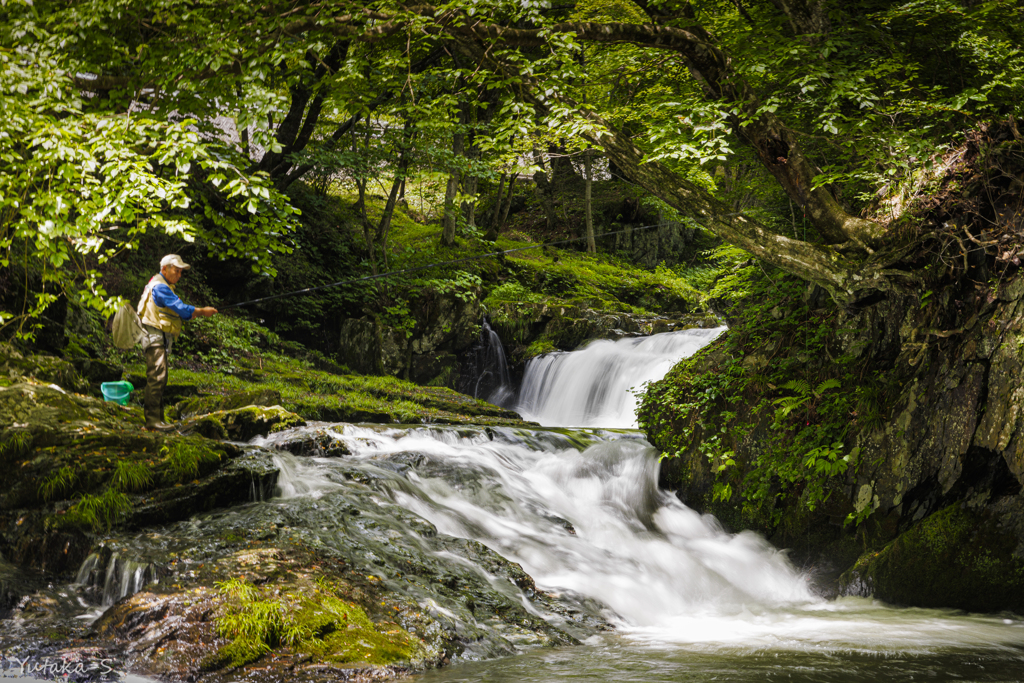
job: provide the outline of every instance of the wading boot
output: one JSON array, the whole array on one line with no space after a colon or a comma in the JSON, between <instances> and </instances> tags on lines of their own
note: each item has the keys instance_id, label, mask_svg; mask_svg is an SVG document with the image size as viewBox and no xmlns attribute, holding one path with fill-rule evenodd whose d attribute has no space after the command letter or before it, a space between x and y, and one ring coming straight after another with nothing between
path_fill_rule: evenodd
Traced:
<instances>
[{"instance_id":1,"label":"wading boot","mask_svg":"<svg viewBox=\"0 0 1024 683\"><path fill-rule=\"evenodd\" d=\"M147 363L147 381L144 398L144 411L147 430L160 431L172 431L175 427L164 422L162 396L167 380L167 356L165 348L158 346L150 346L144 351Z\"/></svg>"},{"instance_id":2,"label":"wading boot","mask_svg":"<svg viewBox=\"0 0 1024 683\"><path fill-rule=\"evenodd\" d=\"M151 396L147 395L147 399L144 405L144 410L146 426L146 430L157 431L170 431L176 428L172 425L168 424L163 421L163 411L162 406L152 401Z\"/></svg>"}]
</instances>

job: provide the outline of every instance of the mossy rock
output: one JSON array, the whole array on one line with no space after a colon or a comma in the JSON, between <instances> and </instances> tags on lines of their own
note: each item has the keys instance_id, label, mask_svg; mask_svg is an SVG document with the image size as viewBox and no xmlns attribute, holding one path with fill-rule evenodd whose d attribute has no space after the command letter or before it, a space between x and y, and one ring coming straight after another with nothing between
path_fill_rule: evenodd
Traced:
<instances>
[{"instance_id":1,"label":"mossy rock","mask_svg":"<svg viewBox=\"0 0 1024 683\"><path fill-rule=\"evenodd\" d=\"M246 678L255 674L274 680L384 680L400 676L410 669L440 666L453 654L451 636L410 599L383 591L383 586L347 569L345 563L314 554L301 545L265 545L249 540L244 548L189 572L197 577L156 583L115 605L96 622L95 629L100 637L114 642L140 644L135 650L147 673L172 680L191 680L225 669L235 669L232 678Z\"/></svg>"},{"instance_id":2,"label":"mossy rock","mask_svg":"<svg viewBox=\"0 0 1024 683\"><path fill-rule=\"evenodd\" d=\"M9 344L0 344L0 386L10 386L31 379L44 383L53 384L78 393L85 393L89 388L89 382L81 377L72 363L57 357L22 353ZM4 420L0 419L0 425Z\"/></svg>"},{"instance_id":3,"label":"mossy rock","mask_svg":"<svg viewBox=\"0 0 1024 683\"><path fill-rule=\"evenodd\" d=\"M228 411L250 406L280 406L282 401L280 392L272 389L255 389L250 391L243 391L229 392L222 395L208 395L191 397L174 405L167 410L167 417L174 420L187 420L196 416L205 415L219 411Z\"/></svg>"},{"instance_id":4,"label":"mossy rock","mask_svg":"<svg viewBox=\"0 0 1024 683\"><path fill-rule=\"evenodd\" d=\"M279 405L269 406L248 405L244 407L227 410L220 410L199 416L185 422L181 427L183 431L195 433L209 438L248 441L258 435L266 435L292 428L304 426L306 422L302 417L285 409Z\"/></svg>"},{"instance_id":5,"label":"mossy rock","mask_svg":"<svg viewBox=\"0 0 1024 683\"><path fill-rule=\"evenodd\" d=\"M840 579L841 592L846 595L871 596L890 603L922 607L943 607L985 612L1009 610L1024 611L1024 558L1016 552L1021 540L1006 527L1006 519L1020 519L1021 509L998 514L991 510L973 511L960 504L954 504L926 518L878 552L865 553Z\"/></svg>"},{"instance_id":6,"label":"mossy rock","mask_svg":"<svg viewBox=\"0 0 1024 683\"><path fill-rule=\"evenodd\" d=\"M0 465L6 473L0 492L0 551L10 562L59 574L74 570L83 559L93 533L115 527L167 522L187 517L196 512L264 496L272 490L278 473L266 463L249 462L235 446L200 438L144 430L142 410L68 392L54 385L35 383L33 379L0 389ZM274 411L276 422L294 423L295 415Z\"/></svg>"}]
</instances>

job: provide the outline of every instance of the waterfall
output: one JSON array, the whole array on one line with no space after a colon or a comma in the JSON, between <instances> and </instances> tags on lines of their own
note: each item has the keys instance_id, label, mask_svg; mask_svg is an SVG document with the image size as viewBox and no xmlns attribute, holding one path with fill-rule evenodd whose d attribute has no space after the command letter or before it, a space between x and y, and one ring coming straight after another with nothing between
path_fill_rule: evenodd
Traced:
<instances>
[{"instance_id":1,"label":"waterfall","mask_svg":"<svg viewBox=\"0 0 1024 683\"><path fill-rule=\"evenodd\" d=\"M511 404L515 393L512 384L505 354L500 338L485 319L482 324L479 342L471 350L465 366L466 371L460 385L460 390L477 398L482 398L493 404L506 407Z\"/></svg>"},{"instance_id":2,"label":"waterfall","mask_svg":"<svg viewBox=\"0 0 1024 683\"><path fill-rule=\"evenodd\" d=\"M656 451L637 434L599 431L565 432L505 428L475 429L381 429L339 425L328 433L344 444L351 455L341 459L300 458L284 453L276 457L281 470L280 489L284 501L314 497L323 508L342 487L340 473L357 462L375 481L383 481L393 501L432 523L440 533L479 541L523 567L543 590L605 605L607 617L635 627L662 624L681 617L733 618L739 612L818 603L804 580L783 555L754 533L727 534L713 518L697 513L657 486L659 462ZM264 445L273 445L275 434Z\"/></svg>"},{"instance_id":3,"label":"waterfall","mask_svg":"<svg viewBox=\"0 0 1024 683\"><path fill-rule=\"evenodd\" d=\"M513 675L438 673L439 681L491 680L500 681L624 680L632 682L694 680L765 681L782 660L792 666L814 665L805 680L861 681L891 679L871 666L937 652L983 651L1008 660L997 665L1019 671L1024 649L1024 621L1007 617L953 616L949 611L895 609L869 599L846 598L830 603L814 595L805 578L783 553L753 532L727 533L713 517L697 513L657 486L658 453L633 431L495 428L374 428L339 424L327 431L350 454L340 458L311 458L280 454L282 508L316 500L300 509L314 527L331 530L332 509L347 509L346 478L371 482L384 499L428 521L437 534L476 540L522 566L543 593L558 597L579 614L599 614L627 639L610 639L596 646L595 662L585 663L586 654L565 653L572 661L562 673L544 675L518 671ZM622 675L616 664L620 655L667 669L657 676L641 666L632 677ZM421 533L411 527L384 536L396 543ZM267 447L296 438L283 431L264 440ZM353 527L338 529L336 544L349 545ZM372 569L387 580L386 562ZM528 666L548 667L546 656ZM382 508L383 517L396 518L395 512ZM864 675L843 674L847 666ZM605 658L608 643L614 643L614 651ZM764 658L750 665L751 653ZM753 667L734 675L736 666Z\"/></svg>"},{"instance_id":4,"label":"waterfall","mask_svg":"<svg viewBox=\"0 0 1024 683\"><path fill-rule=\"evenodd\" d=\"M584 348L573 352L547 354L531 360L526 367L518 404L515 409L526 419L550 426L631 428L636 426L636 400L632 391L640 388L644 383L661 379L676 362L692 354L718 336L725 328L695 329L613 341L605 340L594 341Z\"/></svg>"},{"instance_id":5,"label":"waterfall","mask_svg":"<svg viewBox=\"0 0 1024 683\"><path fill-rule=\"evenodd\" d=\"M139 592L145 585L159 581L159 573L155 565L151 563L126 557L117 552L110 552L104 547L98 551L91 553L82 564L78 572L75 583L97 589L102 589L101 604L105 606L112 605L121 599Z\"/></svg>"}]
</instances>

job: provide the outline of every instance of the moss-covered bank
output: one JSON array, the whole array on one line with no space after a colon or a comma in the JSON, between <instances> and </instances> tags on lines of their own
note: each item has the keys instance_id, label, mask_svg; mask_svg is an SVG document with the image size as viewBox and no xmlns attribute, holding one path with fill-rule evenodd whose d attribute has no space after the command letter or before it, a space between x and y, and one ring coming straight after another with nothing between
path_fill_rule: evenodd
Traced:
<instances>
[{"instance_id":1,"label":"moss-covered bank","mask_svg":"<svg viewBox=\"0 0 1024 683\"><path fill-rule=\"evenodd\" d=\"M838 307L818 289L789 276L750 265L730 275L729 331L700 353L678 365L643 398L639 420L652 442L665 453L663 485L677 490L688 505L713 512L733 528L756 528L818 573L826 593L840 589L834 580L866 551L857 571L871 580L843 582L843 590L871 590L901 603L980 609L1018 609L1024 592L1014 569L1024 555L1024 522L1021 493L1024 482L1024 396L1019 385L1024 362L1024 276L981 250L953 265L935 260L931 278L919 288L894 289L849 308ZM966 162L944 181L942 200L926 201L914 220L938 230L954 218L976 220L988 231L995 219L981 214L987 205L962 177L983 177ZM976 545L977 555L954 556L921 542L933 529L955 529L957 538ZM998 560L1000 584L978 568ZM924 576L939 575L908 589L909 576ZM923 261L936 258L936 251L925 250L912 256ZM923 554L919 561L909 562L910 549ZM963 159L976 159L976 149L965 151ZM1012 224L1001 226L1011 240ZM1002 536L990 531L996 519ZM941 509L947 516L928 522Z\"/></svg>"},{"instance_id":2,"label":"moss-covered bank","mask_svg":"<svg viewBox=\"0 0 1024 683\"><path fill-rule=\"evenodd\" d=\"M85 652L92 658L108 656L133 672L179 680L239 678L256 674L287 677L291 680L381 679L444 663L470 648L478 657L513 653L519 645L574 644L573 636L544 622L521 603L527 593L553 613L564 609L533 589L532 580L519 568L477 543L440 536L432 526L381 496L381 491L354 470L345 476L347 487L318 529L341 523L345 541L331 548L305 529L305 520L319 513L314 499L298 521L276 505L244 505L272 496L279 473L271 450L225 442L305 424L302 418L280 406L290 396L316 406L309 383L341 392L356 386L381 396L408 395L405 417L410 423L436 416L448 421L523 424L505 411L440 388L420 389L397 380L338 376L285 358L262 358L264 375L243 379L224 374L231 387L249 391L228 392L207 374L193 373L210 384L175 385L191 397L177 404L180 432L145 432L141 410L64 389L47 379L61 379L83 390L90 386L59 360L7 351L10 370L0 390L0 464L9 473L0 500L0 616L11 620L0 640L5 655L39 659L58 647L62 653ZM78 619L84 599L111 606L91 630ZM283 382L284 391L262 387L274 367L288 368L302 384ZM311 448L295 452L338 457L345 452ZM479 572L509 579L495 584ZM463 405L477 415L454 413ZM45 586L64 583L56 593Z\"/></svg>"},{"instance_id":3,"label":"moss-covered bank","mask_svg":"<svg viewBox=\"0 0 1024 683\"><path fill-rule=\"evenodd\" d=\"M843 594L872 596L891 603L927 607L955 606L965 610L994 612L1006 610L1024 614L1024 558L1018 553L1020 520L1024 518L1024 507L1019 499L1004 499L997 505L972 509L959 502L929 516L877 552L866 553L839 579Z\"/></svg>"}]
</instances>

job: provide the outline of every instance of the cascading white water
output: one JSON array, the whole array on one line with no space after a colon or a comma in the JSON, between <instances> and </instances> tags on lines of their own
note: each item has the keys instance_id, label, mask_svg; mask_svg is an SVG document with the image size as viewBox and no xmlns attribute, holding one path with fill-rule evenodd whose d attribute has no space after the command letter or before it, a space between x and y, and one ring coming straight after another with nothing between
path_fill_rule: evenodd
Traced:
<instances>
[{"instance_id":1,"label":"cascading white water","mask_svg":"<svg viewBox=\"0 0 1024 683\"><path fill-rule=\"evenodd\" d=\"M158 572L152 563L121 556L118 552L111 553L107 559L102 552L94 552L88 556L79 569L75 583L81 585L102 587L101 605L110 606L123 598L137 593L144 585L159 581Z\"/></svg>"},{"instance_id":2,"label":"cascading white water","mask_svg":"<svg viewBox=\"0 0 1024 683\"><path fill-rule=\"evenodd\" d=\"M485 319L482 325L481 336L482 346L478 363L478 371L479 375L474 386L474 397L481 398L481 383L486 380L485 386L490 387L486 400L496 405L504 406L510 402L514 395L514 391L502 343L498 335Z\"/></svg>"},{"instance_id":3,"label":"cascading white water","mask_svg":"<svg viewBox=\"0 0 1024 683\"><path fill-rule=\"evenodd\" d=\"M631 641L659 648L670 646L705 653L769 652L814 653L830 658L836 653L912 653L923 657L952 648L974 648L1012 657L1024 646L1024 621L988 617L960 617L938 610L899 610L858 597L829 602L816 597L784 555L754 533L729 534L710 516L700 515L657 487L658 453L635 433L586 430L567 432L503 428L479 429L376 429L339 425L330 432L352 453L343 460L279 455L282 498L317 497L321 506L329 505L343 467L359 466L373 472L373 479L394 482L386 487L393 500L431 522L441 533L477 540L524 567L544 592L606 606L606 614ZM284 434L266 439L268 446Z\"/></svg>"},{"instance_id":4,"label":"cascading white water","mask_svg":"<svg viewBox=\"0 0 1024 683\"><path fill-rule=\"evenodd\" d=\"M636 399L631 390L641 387L644 383L661 379L676 362L694 353L717 337L725 328L689 330L659 334L646 337L594 341L583 349L568 353L547 354L531 360L525 371L517 411L526 419L550 426L628 428L636 426Z\"/></svg>"},{"instance_id":5,"label":"cascading white water","mask_svg":"<svg viewBox=\"0 0 1024 683\"><path fill-rule=\"evenodd\" d=\"M546 590L569 593L599 601L631 625L651 624L696 610L731 614L755 604L761 608L814 601L804 581L783 556L754 534L727 535L712 518L700 515L657 487L657 453L645 442L628 434L580 435L599 441L581 453L569 437L554 433L498 429L466 436L453 431L419 430L383 432L348 426L338 435L355 457L370 466L412 453L428 462L409 471L402 485L392 489L397 502L433 523L442 533L479 540L520 565ZM311 462L280 455L282 496L330 495L329 459Z\"/></svg>"}]
</instances>

